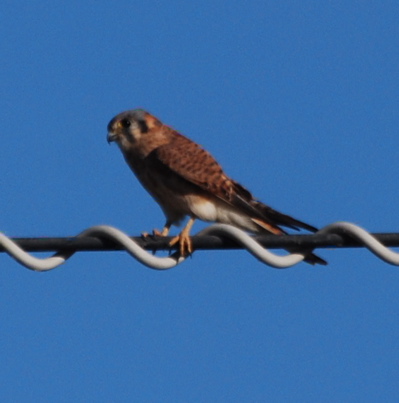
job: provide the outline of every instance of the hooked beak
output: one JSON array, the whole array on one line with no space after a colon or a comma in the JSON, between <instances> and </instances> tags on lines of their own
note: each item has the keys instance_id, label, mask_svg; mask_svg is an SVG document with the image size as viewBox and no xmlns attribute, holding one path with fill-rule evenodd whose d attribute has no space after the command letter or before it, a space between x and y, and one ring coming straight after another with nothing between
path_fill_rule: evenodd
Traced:
<instances>
[{"instance_id":1,"label":"hooked beak","mask_svg":"<svg viewBox=\"0 0 399 403\"><path fill-rule=\"evenodd\" d=\"M110 145L110 143L116 141L117 137L117 134L110 132L108 132L107 137L107 141Z\"/></svg>"}]
</instances>

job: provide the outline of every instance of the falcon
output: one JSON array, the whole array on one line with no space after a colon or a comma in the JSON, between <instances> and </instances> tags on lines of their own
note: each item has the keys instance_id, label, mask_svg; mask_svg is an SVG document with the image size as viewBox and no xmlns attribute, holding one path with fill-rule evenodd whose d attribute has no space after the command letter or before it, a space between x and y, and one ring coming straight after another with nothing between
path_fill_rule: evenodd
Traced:
<instances>
[{"instance_id":1,"label":"falcon","mask_svg":"<svg viewBox=\"0 0 399 403\"><path fill-rule=\"evenodd\" d=\"M249 191L237 182L227 176L212 155L195 142L184 136L143 109L136 109L123 112L114 117L108 124L108 142L116 142L129 166L140 182L160 206L167 219L162 231L153 230L155 235L168 236L171 225L178 225L187 216L188 221L179 235L171 239L170 246L179 244L180 255L185 256L193 252L190 231L196 219L211 222L225 223L256 234L270 234L280 235L288 233L281 226L296 230L303 229L313 232L317 231L317 228L277 211L255 199ZM327 264L327 262L311 252L306 252L305 261L312 264Z\"/></svg>"}]
</instances>

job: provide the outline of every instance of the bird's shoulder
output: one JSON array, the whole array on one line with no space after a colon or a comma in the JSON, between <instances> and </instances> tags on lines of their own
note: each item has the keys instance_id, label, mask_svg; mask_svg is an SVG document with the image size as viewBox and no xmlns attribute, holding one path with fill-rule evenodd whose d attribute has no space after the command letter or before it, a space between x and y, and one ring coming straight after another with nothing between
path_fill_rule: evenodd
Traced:
<instances>
[{"instance_id":1,"label":"bird's shoulder","mask_svg":"<svg viewBox=\"0 0 399 403\"><path fill-rule=\"evenodd\" d=\"M169 169L175 173L192 182L203 187L209 188L211 184L223 180L228 179L220 165L210 153L197 143L172 129L168 135L168 143L161 145L152 151L148 158L149 161L158 161L163 164Z\"/></svg>"},{"instance_id":2,"label":"bird's shoulder","mask_svg":"<svg viewBox=\"0 0 399 403\"><path fill-rule=\"evenodd\" d=\"M238 199L246 204L253 200L253 196L247 189L237 182L226 175L221 166L211 154L201 146L192 140L173 130L169 135L169 142L156 148L149 156L149 161L158 165L162 164L164 170L171 171L171 174L180 176L187 181L197 186L202 190L230 204L236 204Z\"/></svg>"}]
</instances>

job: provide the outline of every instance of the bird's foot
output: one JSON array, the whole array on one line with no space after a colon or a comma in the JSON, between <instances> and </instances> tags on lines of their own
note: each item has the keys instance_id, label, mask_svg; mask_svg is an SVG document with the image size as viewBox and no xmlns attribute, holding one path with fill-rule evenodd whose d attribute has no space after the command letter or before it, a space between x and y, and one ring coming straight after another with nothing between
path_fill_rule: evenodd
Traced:
<instances>
[{"instance_id":1,"label":"bird's foot","mask_svg":"<svg viewBox=\"0 0 399 403\"><path fill-rule=\"evenodd\" d=\"M154 229L153 232L153 236L164 237L168 236L169 232L169 227L164 227L162 231L157 230L159 229Z\"/></svg>"},{"instance_id":2,"label":"bird's foot","mask_svg":"<svg viewBox=\"0 0 399 403\"><path fill-rule=\"evenodd\" d=\"M192 243L192 241L189 235L184 231L183 231L178 235L176 236L170 241L169 246L173 246L177 244L178 242L179 246L179 250L180 254L182 257L186 257L192 254L193 250Z\"/></svg>"},{"instance_id":3,"label":"bird's foot","mask_svg":"<svg viewBox=\"0 0 399 403\"><path fill-rule=\"evenodd\" d=\"M152 238L160 237L164 237L168 235L169 229L165 229L165 228L161 231L160 231L157 229L153 229L152 234L151 234L147 232L143 232L141 233L141 237L144 239L151 237Z\"/></svg>"},{"instance_id":4,"label":"bird's foot","mask_svg":"<svg viewBox=\"0 0 399 403\"><path fill-rule=\"evenodd\" d=\"M142 239L146 241L151 240L155 240L160 237L165 237L168 235L169 229L165 229L164 227L163 231L159 231L158 229L153 229L152 234L151 234L147 232L142 232L141 235ZM157 251L157 249L155 248L151 250L152 254L155 255Z\"/></svg>"}]
</instances>

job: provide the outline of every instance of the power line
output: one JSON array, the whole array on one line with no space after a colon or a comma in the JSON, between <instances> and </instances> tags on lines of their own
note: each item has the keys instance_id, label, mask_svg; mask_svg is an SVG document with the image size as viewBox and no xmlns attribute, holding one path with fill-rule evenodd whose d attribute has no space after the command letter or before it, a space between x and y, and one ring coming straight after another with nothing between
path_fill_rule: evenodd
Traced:
<instances>
[{"instance_id":1,"label":"power line","mask_svg":"<svg viewBox=\"0 0 399 403\"><path fill-rule=\"evenodd\" d=\"M9 239L28 252L72 251L77 252L102 251L113 251L124 250L123 246L116 242L101 236L73 237L10 237ZM250 236L263 247L273 249L283 249L292 247L307 248L329 248L334 247L345 248L364 247L365 245L359 240L353 238L349 235L341 234L317 234L295 235L264 235ZM220 235L195 235L191 237L193 244L194 250L224 250L245 249L236 240ZM130 236L129 238L136 243L143 249L151 251L176 249L176 247L170 248L169 243L174 237L145 237ZM399 233L369 233L383 245L392 247L399 246ZM0 252L6 252L7 250L4 246L0 244Z\"/></svg>"},{"instance_id":2,"label":"power line","mask_svg":"<svg viewBox=\"0 0 399 403\"><path fill-rule=\"evenodd\" d=\"M209 227L192 237L193 246L195 250L236 249L246 249L259 260L273 267L280 268L286 268L298 263L304 259L304 255L297 252L282 256L273 254L265 248L278 248L300 250L306 250L320 248L366 247L381 259L393 265L399 265L399 254L390 250L385 246L399 246L399 233L381 233L371 234L356 225L345 222L329 224L314 235L285 235L281 236L269 235L256 236L252 237L237 228L223 224L216 224ZM165 257L157 257L146 251L169 250L170 237L131 237L116 228L108 226L91 227L74 237L9 238L0 232L0 252L6 252L21 264L30 269L40 271L50 270L62 264L76 252L87 251L106 251L125 250L142 264L154 269L168 269L186 260L175 253L171 256ZM45 251L58 251L54 256L42 259L35 257L26 252L42 252Z\"/></svg>"}]
</instances>

